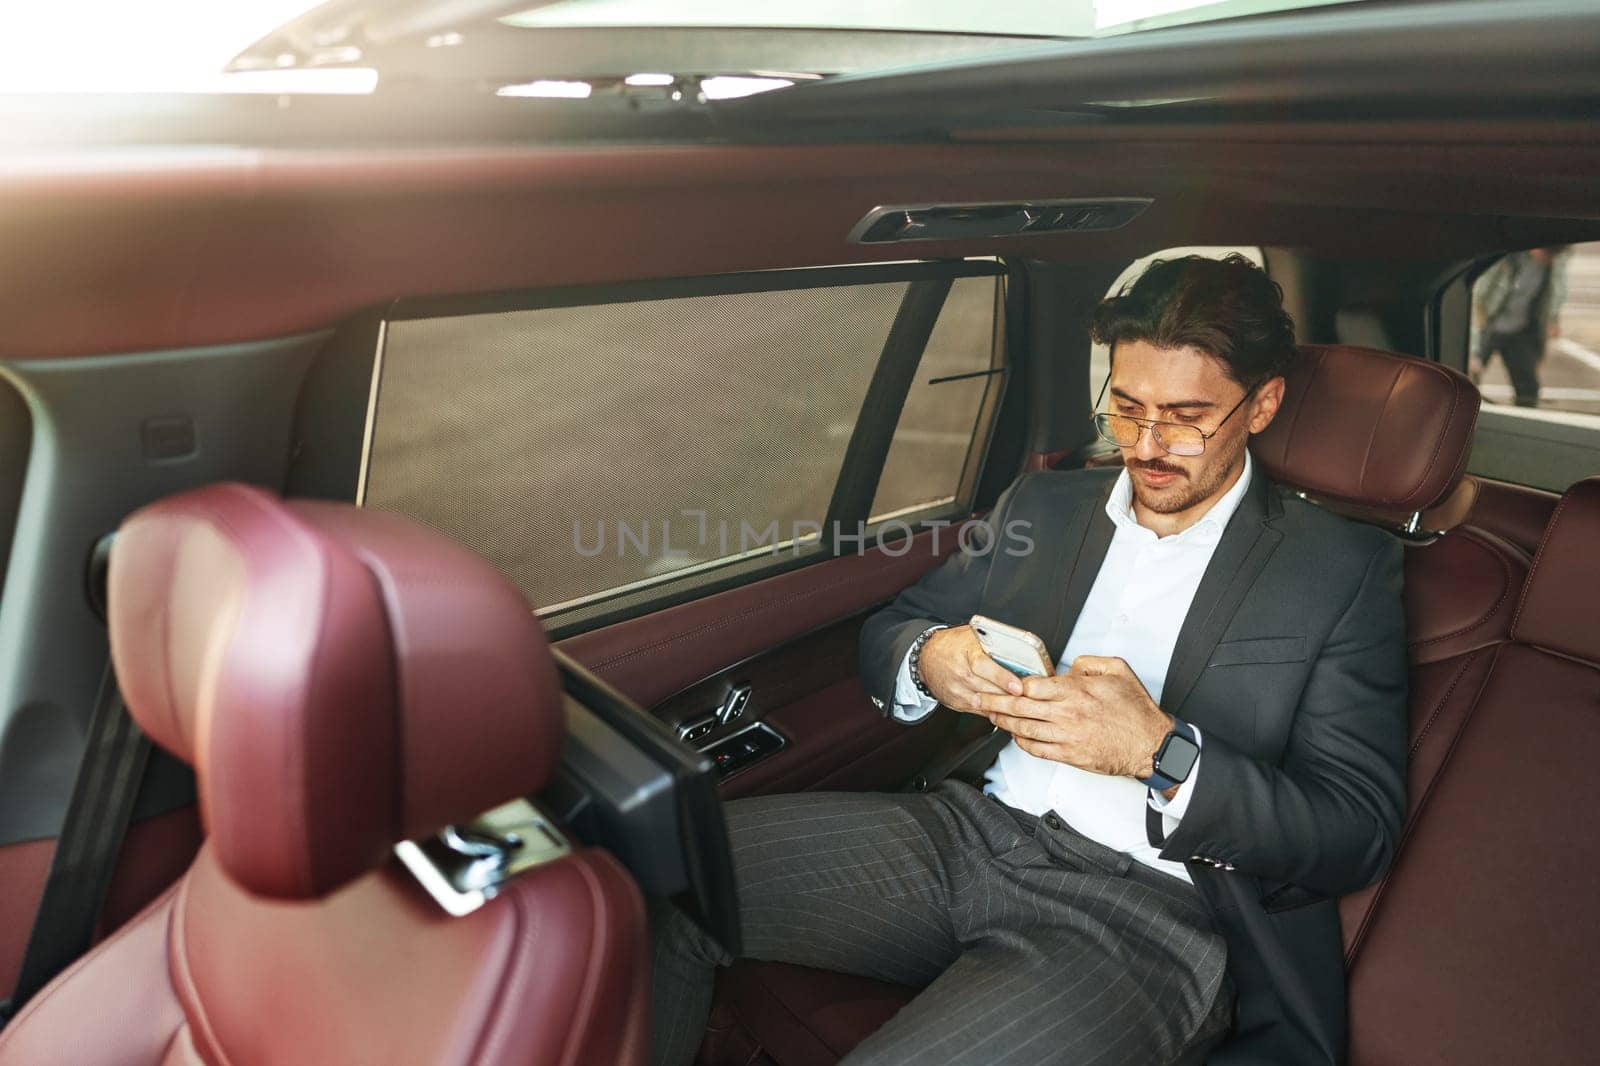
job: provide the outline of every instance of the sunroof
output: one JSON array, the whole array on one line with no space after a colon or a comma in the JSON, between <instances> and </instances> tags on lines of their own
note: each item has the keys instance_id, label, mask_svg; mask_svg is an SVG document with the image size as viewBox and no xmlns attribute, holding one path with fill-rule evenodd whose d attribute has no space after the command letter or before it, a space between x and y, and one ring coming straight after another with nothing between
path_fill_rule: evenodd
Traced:
<instances>
[{"instance_id":1,"label":"sunroof","mask_svg":"<svg viewBox=\"0 0 1600 1066\"><path fill-rule=\"evenodd\" d=\"M1361 0L993 0L979 5L966 0L813 0L801 6L782 0L558 0L501 17L504 24L530 28L581 27L668 27L879 30L1063 38L1092 37L1147 29L1354 2Z\"/></svg>"},{"instance_id":2,"label":"sunroof","mask_svg":"<svg viewBox=\"0 0 1600 1066\"><path fill-rule=\"evenodd\" d=\"M575 27L668 27L878 30L1055 37L1087 37L1094 33L1096 0L1007 0L979 5L963 0L810 0L805 5L770 0L559 0L502 17L504 24L532 28Z\"/></svg>"}]
</instances>

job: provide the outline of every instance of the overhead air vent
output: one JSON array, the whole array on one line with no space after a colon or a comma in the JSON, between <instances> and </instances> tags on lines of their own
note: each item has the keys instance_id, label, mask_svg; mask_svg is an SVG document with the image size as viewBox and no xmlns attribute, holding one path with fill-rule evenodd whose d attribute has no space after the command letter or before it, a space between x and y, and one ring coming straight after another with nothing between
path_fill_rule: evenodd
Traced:
<instances>
[{"instance_id":1,"label":"overhead air vent","mask_svg":"<svg viewBox=\"0 0 1600 1066\"><path fill-rule=\"evenodd\" d=\"M872 244L938 240L957 240L1065 232L1101 231L1119 228L1138 216L1152 201L1147 198L1105 198L997 203L882 206L872 209L852 230L848 238L855 243Z\"/></svg>"}]
</instances>

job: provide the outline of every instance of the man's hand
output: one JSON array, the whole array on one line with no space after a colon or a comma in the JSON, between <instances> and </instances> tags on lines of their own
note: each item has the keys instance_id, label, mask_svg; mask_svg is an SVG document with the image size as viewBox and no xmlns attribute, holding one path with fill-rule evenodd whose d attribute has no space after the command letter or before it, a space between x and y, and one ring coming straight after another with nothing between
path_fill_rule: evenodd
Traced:
<instances>
[{"instance_id":1,"label":"man's hand","mask_svg":"<svg viewBox=\"0 0 1600 1066\"><path fill-rule=\"evenodd\" d=\"M942 704L954 710L980 714L979 697L983 695L1021 695L1024 690L1021 678L996 662L986 653L969 624L936 631L924 644L918 657L918 670L924 683Z\"/></svg>"},{"instance_id":2,"label":"man's hand","mask_svg":"<svg viewBox=\"0 0 1600 1066\"><path fill-rule=\"evenodd\" d=\"M1112 776L1150 777L1155 753L1172 726L1172 717L1161 710L1125 661L1117 657L1079 656L1072 662L1069 674L1023 678L1021 694L979 693L979 711L1012 735L1021 749L1030 754Z\"/></svg>"}]
</instances>

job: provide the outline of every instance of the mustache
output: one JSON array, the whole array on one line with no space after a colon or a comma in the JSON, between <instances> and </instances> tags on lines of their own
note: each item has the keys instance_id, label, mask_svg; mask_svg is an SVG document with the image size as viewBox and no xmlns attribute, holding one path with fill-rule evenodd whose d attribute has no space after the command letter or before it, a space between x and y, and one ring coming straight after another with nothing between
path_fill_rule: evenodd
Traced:
<instances>
[{"instance_id":1,"label":"mustache","mask_svg":"<svg viewBox=\"0 0 1600 1066\"><path fill-rule=\"evenodd\" d=\"M1167 464L1157 460L1151 460L1145 461L1136 460L1129 462L1124 465L1135 470L1143 470L1155 473L1174 474L1187 477L1187 471L1183 468Z\"/></svg>"}]
</instances>

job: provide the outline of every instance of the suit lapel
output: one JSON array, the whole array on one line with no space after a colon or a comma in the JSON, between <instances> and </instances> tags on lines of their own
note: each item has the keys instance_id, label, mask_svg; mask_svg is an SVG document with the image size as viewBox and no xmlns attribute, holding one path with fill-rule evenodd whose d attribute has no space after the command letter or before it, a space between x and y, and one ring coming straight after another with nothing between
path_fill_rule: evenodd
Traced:
<instances>
[{"instance_id":1,"label":"suit lapel","mask_svg":"<svg viewBox=\"0 0 1600 1066\"><path fill-rule=\"evenodd\" d=\"M1104 510L1115 481L1108 482L1102 491L1081 502L1076 509L1058 560L1057 575L1044 587L1056 607L1053 619L1047 627L1035 630L1043 636L1053 657L1061 654L1107 554L1116 527ZM1060 578L1060 568L1069 568L1064 583ZM1058 597L1055 590L1064 590Z\"/></svg>"},{"instance_id":2,"label":"suit lapel","mask_svg":"<svg viewBox=\"0 0 1600 1066\"><path fill-rule=\"evenodd\" d=\"M1271 523L1281 512L1281 505L1272 490L1270 482L1258 468L1244 497L1228 523L1199 584L1177 638L1164 685L1161 706L1170 713L1177 713L1201 674L1241 602L1283 536Z\"/></svg>"}]
</instances>

